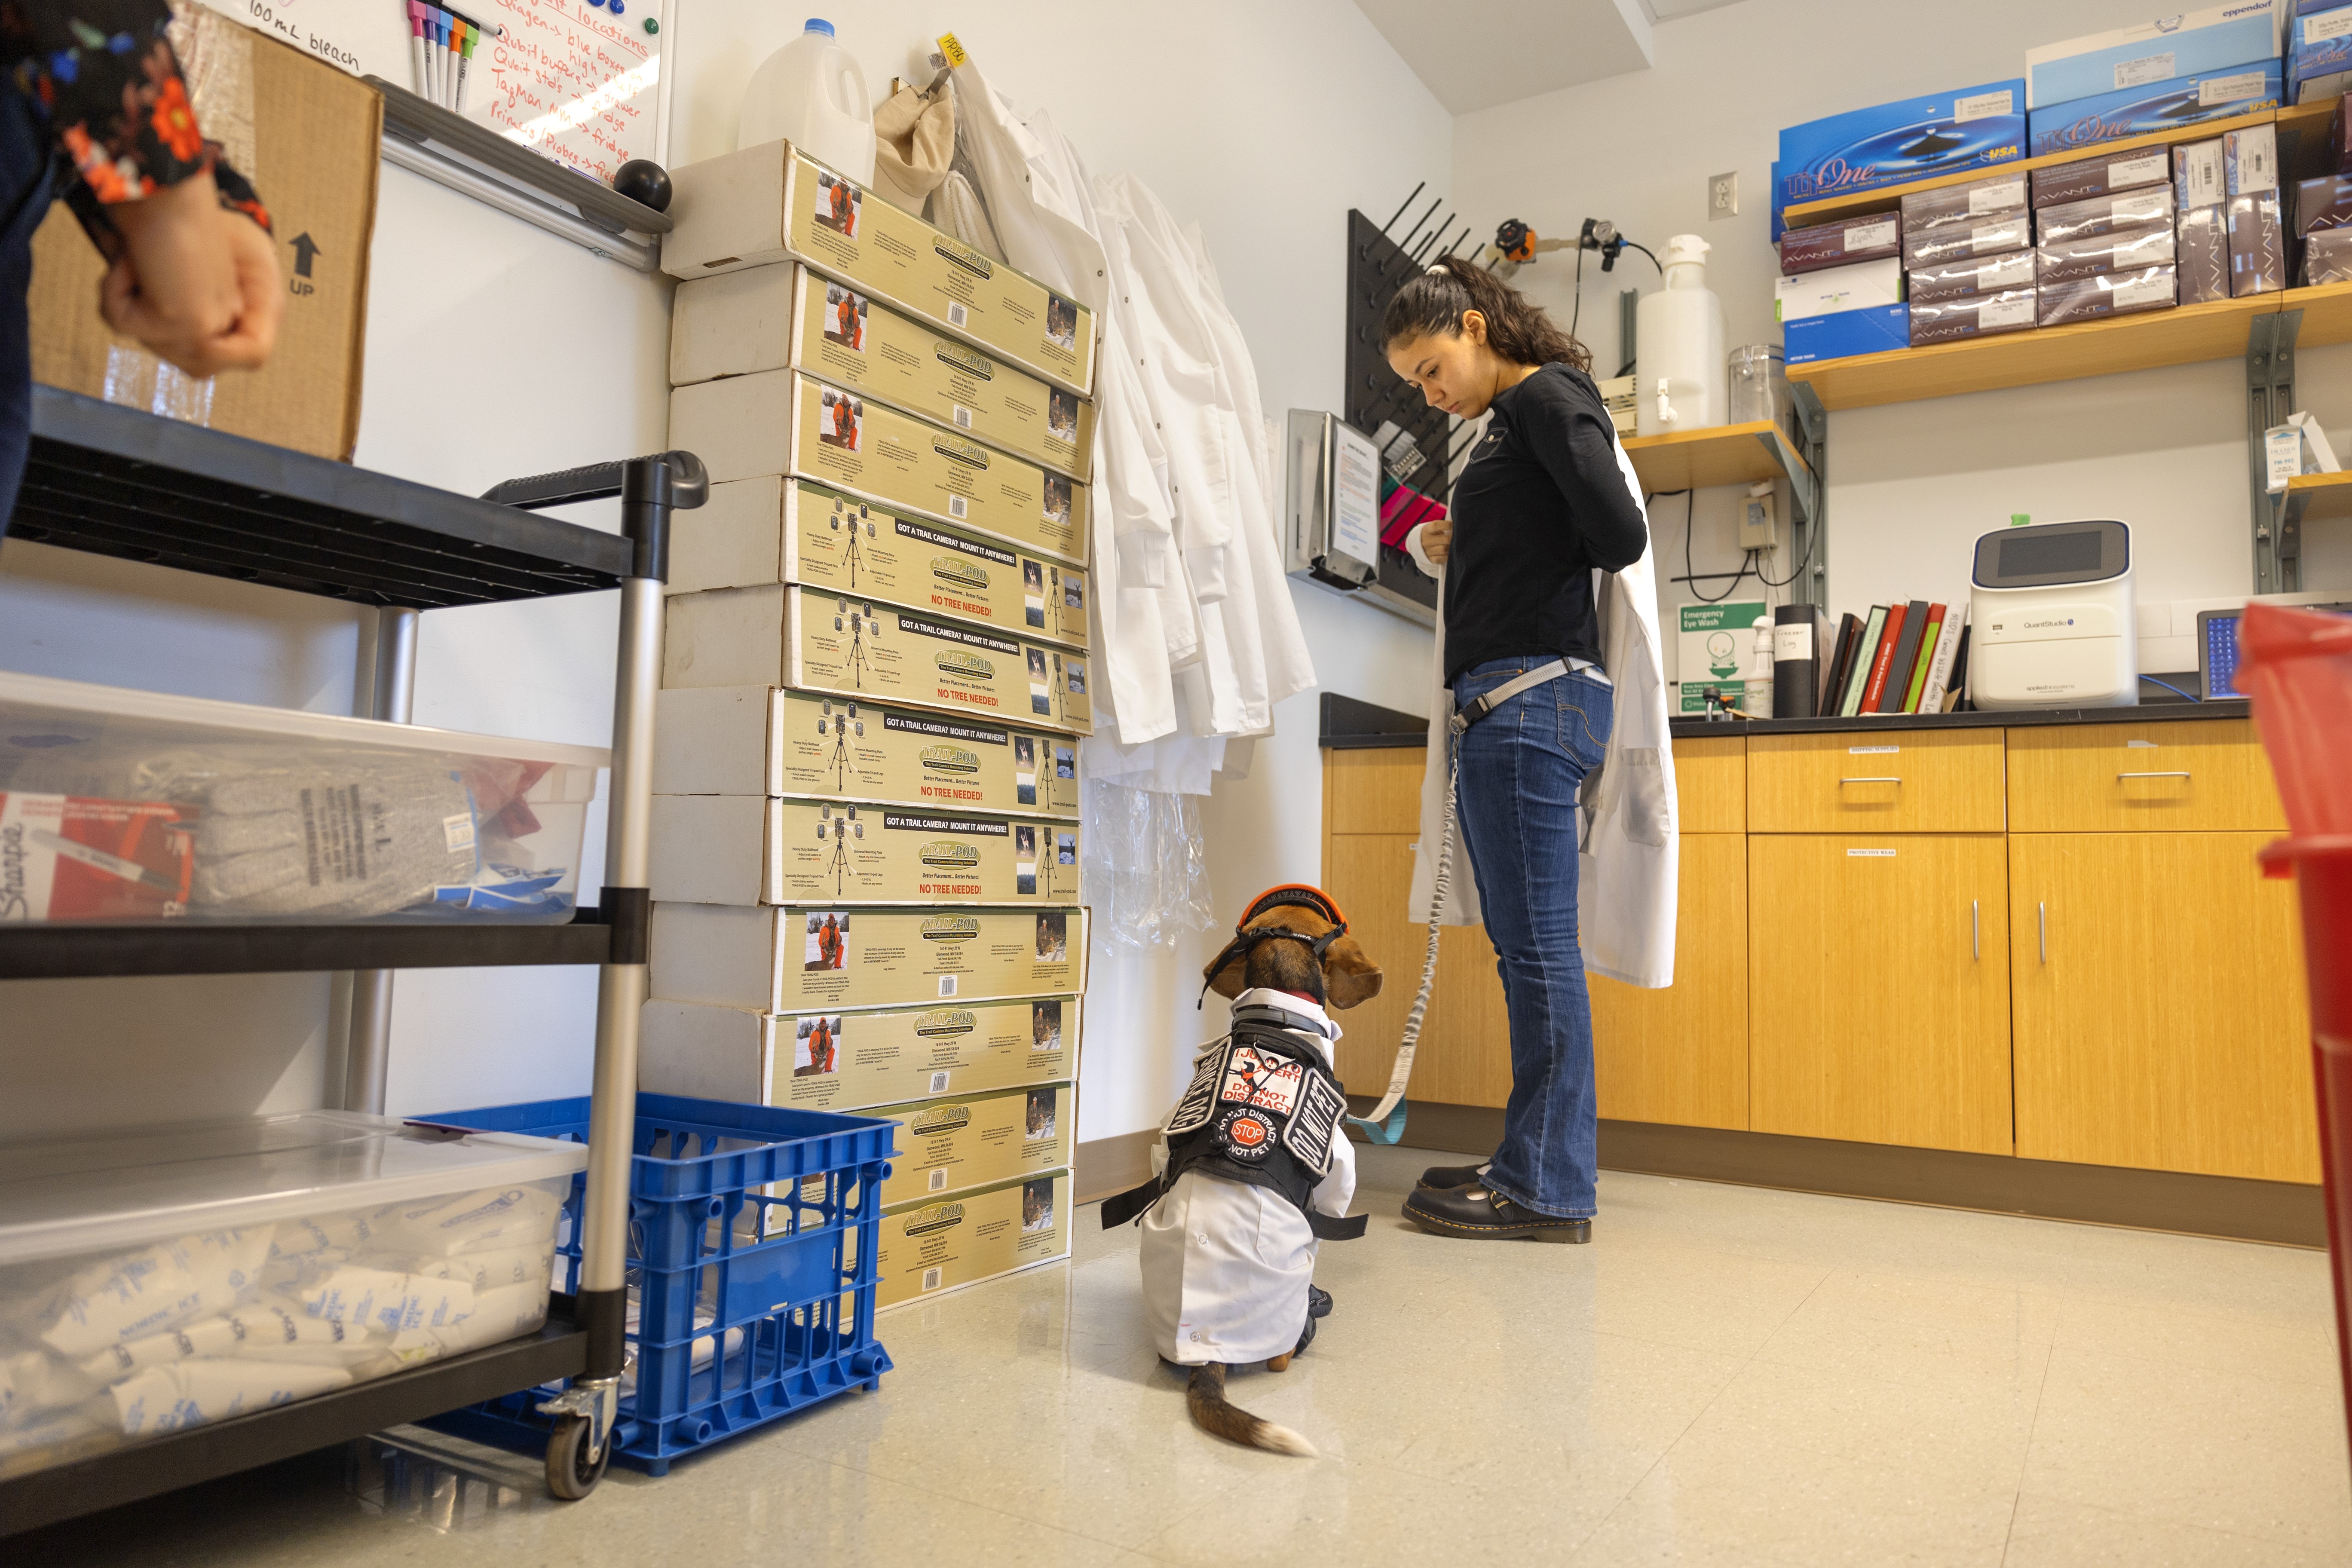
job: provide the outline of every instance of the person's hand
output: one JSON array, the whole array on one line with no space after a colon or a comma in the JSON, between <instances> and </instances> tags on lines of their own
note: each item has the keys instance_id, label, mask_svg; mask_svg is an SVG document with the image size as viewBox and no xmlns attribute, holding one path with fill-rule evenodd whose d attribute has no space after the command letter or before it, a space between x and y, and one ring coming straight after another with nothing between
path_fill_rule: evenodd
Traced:
<instances>
[{"instance_id":1,"label":"person's hand","mask_svg":"<svg viewBox=\"0 0 2352 1568\"><path fill-rule=\"evenodd\" d=\"M1433 564L1442 565L1446 563L1454 524L1450 516L1421 524L1421 550Z\"/></svg>"},{"instance_id":2,"label":"person's hand","mask_svg":"<svg viewBox=\"0 0 2352 1568\"><path fill-rule=\"evenodd\" d=\"M100 312L110 326L192 375L207 376L224 369L258 369L271 353L285 299L273 237L246 216L221 207L211 174L204 172L135 202L116 204L109 210L125 247L101 283Z\"/></svg>"}]
</instances>

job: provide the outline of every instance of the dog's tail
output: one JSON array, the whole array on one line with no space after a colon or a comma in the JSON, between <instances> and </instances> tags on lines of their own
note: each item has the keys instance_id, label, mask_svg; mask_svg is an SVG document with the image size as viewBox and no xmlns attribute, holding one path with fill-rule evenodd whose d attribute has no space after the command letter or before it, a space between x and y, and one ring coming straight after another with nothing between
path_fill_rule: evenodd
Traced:
<instances>
[{"instance_id":1,"label":"dog's tail","mask_svg":"<svg viewBox=\"0 0 2352 1568\"><path fill-rule=\"evenodd\" d=\"M1258 1417L1230 1404L1224 1396L1227 1366L1220 1363L1207 1363L1193 1369L1187 1389L1187 1404L1192 1420L1205 1431L1244 1446L1308 1458L1320 1458L1319 1453L1303 1435Z\"/></svg>"}]
</instances>

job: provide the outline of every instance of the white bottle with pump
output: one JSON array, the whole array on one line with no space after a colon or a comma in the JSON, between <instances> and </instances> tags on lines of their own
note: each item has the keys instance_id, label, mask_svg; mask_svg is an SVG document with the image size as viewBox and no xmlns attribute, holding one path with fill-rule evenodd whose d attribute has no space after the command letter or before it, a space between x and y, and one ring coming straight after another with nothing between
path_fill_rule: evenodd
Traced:
<instances>
[{"instance_id":1,"label":"white bottle with pump","mask_svg":"<svg viewBox=\"0 0 2352 1568\"><path fill-rule=\"evenodd\" d=\"M782 139L863 187L873 184L876 153L871 101L862 70L854 56L835 41L833 24L821 18L809 18L802 34L759 66L747 88L739 130L739 150Z\"/></svg>"},{"instance_id":2,"label":"white bottle with pump","mask_svg":"<svg viewBox=\"0 0 2352 1568\"><path fill-rule=\"evenodd\" d=\"M1722 425L1727 418L1728 389L1725 314L1719 298L1706 286L1706 258L1711 246L1695 234L1670 237L1664 263L1664 287L1638 300L1636 321L1637 430L1643 437Z\"/></svg>"}]
</instances>

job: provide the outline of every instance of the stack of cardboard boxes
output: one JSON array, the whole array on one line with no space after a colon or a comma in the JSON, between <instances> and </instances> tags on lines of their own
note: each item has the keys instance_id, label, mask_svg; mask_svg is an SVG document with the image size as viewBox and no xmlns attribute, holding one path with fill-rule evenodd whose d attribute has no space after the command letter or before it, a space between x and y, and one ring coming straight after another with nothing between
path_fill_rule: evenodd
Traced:
<instances>
[{"instance_id":1,"label":"stack of cardboard boxes","mask_svg":"<svg viewBox=\"0 0 2352 1568\"><path fill-rule=\"evenodd\" d=\"M674 525L656 786L652 992L645 1019L642 1084L656 1090L898 1118L899 1154L882 1190L881 1306L1067 1256L1087 930L1079 896L1077 737L1091 731L1087 556L1095 324L1089 312L779 142L678 169L664 268L683 280L674 305L670 440L709 468L711 500Z\"/></svg>"}]
</instances>

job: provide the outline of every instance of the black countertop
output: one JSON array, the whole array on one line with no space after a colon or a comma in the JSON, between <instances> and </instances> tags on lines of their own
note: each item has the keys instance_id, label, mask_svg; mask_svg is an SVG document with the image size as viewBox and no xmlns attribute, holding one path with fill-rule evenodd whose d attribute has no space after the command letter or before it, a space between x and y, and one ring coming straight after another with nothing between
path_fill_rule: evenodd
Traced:
<instances>
[{"instance_id":1,"label":"black countertop","mask_svg":"<svg viewBox=\"0 0 2352 1568\"><path fill-rule=\"evenodd\" d=\"M2249 719L2252 705L2244 699L2197 702L2172 700L2124 707L1753 721L1694 718L1671 720L1670 731L1675 739L1731 738L1736 736L1842 732L1883 732ZM1320 745L1329 750L1426 746L1427 721L1328 692L1322 697Z\"/></svg>"}]
</instances>

